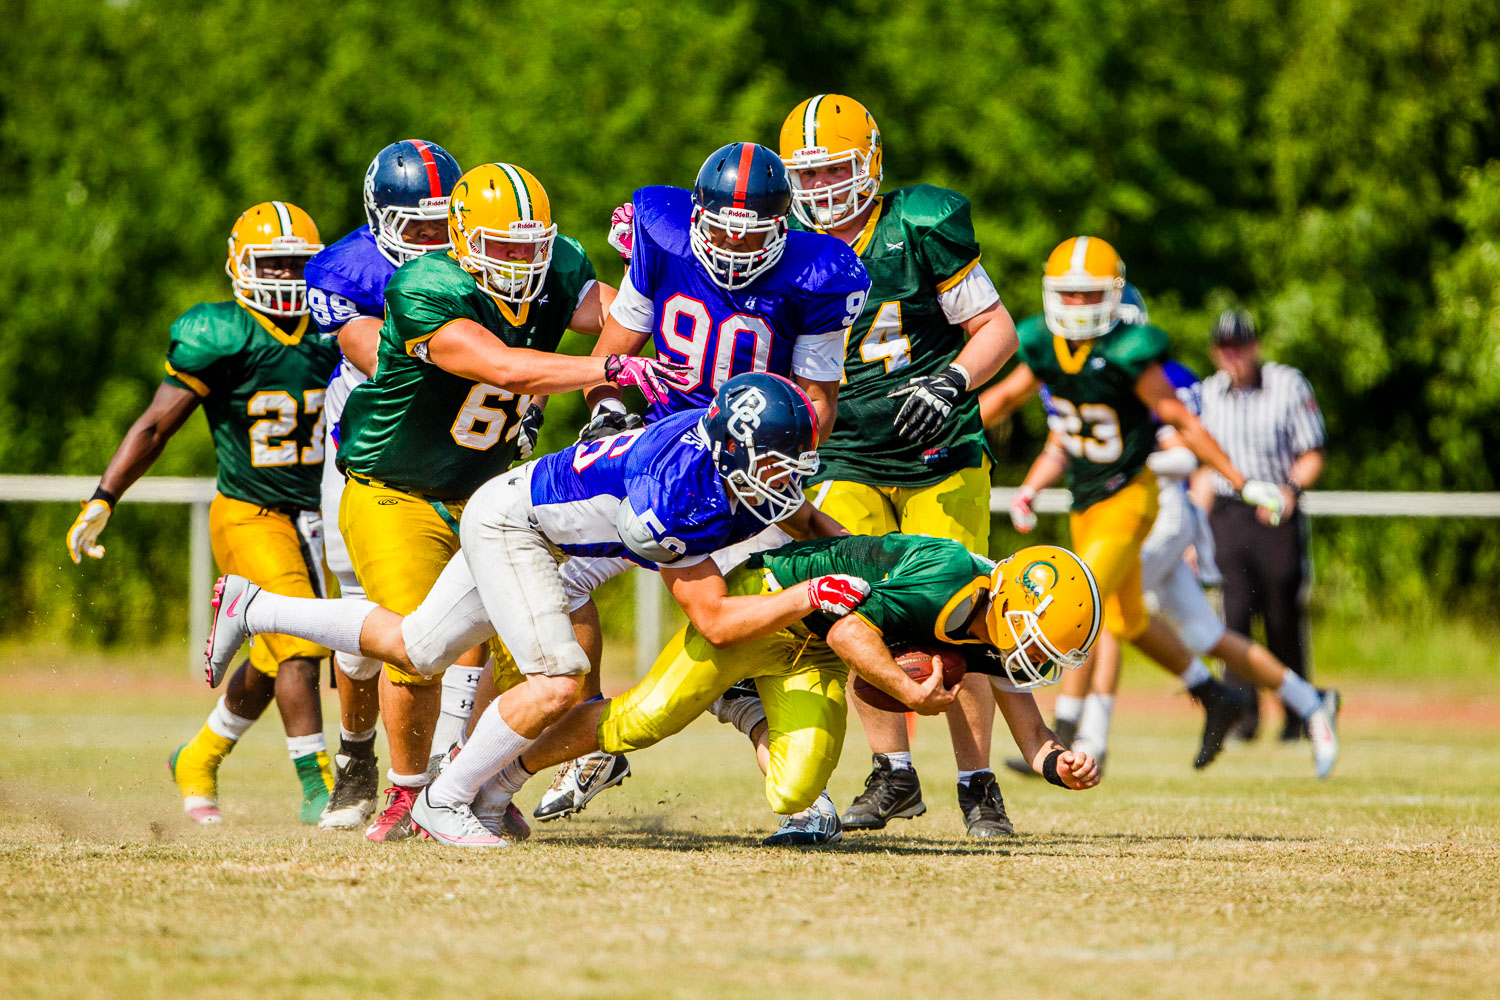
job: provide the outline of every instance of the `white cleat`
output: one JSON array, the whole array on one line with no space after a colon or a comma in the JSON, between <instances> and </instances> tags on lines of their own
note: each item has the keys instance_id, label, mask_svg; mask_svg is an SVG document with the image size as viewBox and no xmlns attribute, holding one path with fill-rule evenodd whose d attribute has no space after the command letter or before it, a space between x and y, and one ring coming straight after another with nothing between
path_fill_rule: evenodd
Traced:
<instances>
[{"instance_id":1,"label":"white cleat","mask_svg":"<svg viewBox=\"0 0 1500 1000\"><path fill-rule=\"evenodd\" d=\"M842 827L838 813L828 793L824 790L812 806L800 812L785 816L779 829L763 841L763 846L819 846L837 843L843 839Z\"/></svg>"},{"instance_id":2,"label":"white cleat","mask_svg":"<svg viewBox=\"0 0 1500 1000\"><path fill-rule=\"evenodd\" d=\"M1312 744L1317 779L1324 779L1332 772L1339 758L1340 749L1337 734L1337 720L1341 705L1340 693L1332 688L1321 693L1321 706L1307 721L1308 733Z\"/></svg>"},{"instance_id":3,"label":"white cleat","mask_svg":"<svg viewBox=\"0 0 1500 1000\"><path fill-rule=\"evenodd\" d=\"M553 782L534 811L533 816L541 822L546 822L582 811L593 798L606 789L622 783L630 774L630 765L625 756L597 751L572 760L561 766Z\"/></svg>"},{"instance_id":4,"label":"white cleat","mask_svg":"<svg viewBox=\"0 0 1500 1000\"><path fill-rule=\"evenodd\" d=\"M240 648L250 637L244 616L249 604L261 590L259 586L240 576L224 575L216 582L212 602L215 612L207 644L205 677L212 688L218 686Z\"/></svg>"},{"instance_id":5,"label":"white cleat","mask_svg":"<svg viewBox=\"0 0 1500 1000\"><path fill-rule=\"evenodd\" d=\"M430 785L418 795L411 809L411 818L416 828L438 842L448 846L471 848L501 848L510 846L508 841L494 834L481 823L466 803L452 806L434 806L429 799Z\"/></svg>"}]
</instances>

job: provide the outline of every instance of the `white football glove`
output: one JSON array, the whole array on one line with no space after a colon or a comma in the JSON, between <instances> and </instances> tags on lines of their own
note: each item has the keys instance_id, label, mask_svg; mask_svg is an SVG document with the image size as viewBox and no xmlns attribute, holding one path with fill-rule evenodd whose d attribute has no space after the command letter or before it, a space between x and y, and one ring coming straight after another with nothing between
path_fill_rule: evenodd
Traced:
<instances>
[{"instance_id":1,"label":"white football glove","mask_svg":"<svg viewBox=\"0 0 1500 1000\"><path fill-rule=\"evenodd\" d=\"M103 558L105 548L96 541L107 523L112 511L111 505L102 499L92 499L83 503L81 512L70 527L67 537L67 544L72 561L76 564L80 564L83 554L95 559Z\"/></svg>"},{"instance_id":2,"label":"white football glove","mask_svg":"<svg viewBox=\"0 0 1500 1000\"><path fill-rule=\"evenodd\" d=\"M1280 487L1270 482L1261 480L1247 480L1241 491L1241 499L1248 504L1264 508L1270 512L1269 523L1273 526L1279 525L1284 509L1284 498Z\"/></svg>"},{"instance_id":3,"label":"white football glove","mask_svg":"<svg viewBox=\"0 0 1500 1000\"><path fill-rule=\"evenodd\" d=\"M1037 517L1032 506L1037 492L1028 486L1021 486L1013 496L1010 506L1010 516L1013 526L1017 532L1025 534L1030 532L1036 527Z\"/></svg>"}]
</instances>

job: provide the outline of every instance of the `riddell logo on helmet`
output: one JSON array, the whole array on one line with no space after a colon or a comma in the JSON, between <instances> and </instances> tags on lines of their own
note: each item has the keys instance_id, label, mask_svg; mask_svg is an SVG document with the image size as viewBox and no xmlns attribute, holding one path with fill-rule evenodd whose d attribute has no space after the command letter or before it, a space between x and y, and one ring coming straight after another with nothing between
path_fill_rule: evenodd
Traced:
<instances>
[{"instance_id":1,"label":"riddell logo on helmet","mask_svg":"<svg viewBox=\"0 0 1500 1000\"><path fill-rule=\"evenodd\" d=\"M826 147L814 146L812 147L806 147L795 151L793 155L794 163L803 161L816 160L826 157L828 155L828 151Z\"/></svg>"},{"instance_id":2,"label":"riddell logo on helmet","mask_svg":"<svg viewBox=\"0 0 1500 1000\"><path fill-rule=\"evenodd\" d=\"M519 220L511 223L509 229L512 234L522 234L532 232L545 230L547 227L541 222L537 220Z\"/></svg>"},{"instance_id":3,"label":"riddell logo on helmet","mask_svg":"<svg viewBox=\"0 0 1500 1000\"><path fill-rule=\"evenodd\" d=\"M720 209L717 213L719 220L725 223L748 225L755 223L758 219L758 215L755 211L743 208L728 207Z\"/></svg>"},{"instance_id":4,"label":"riddell logo on helmet","mask_svg":"<svg viewBox=\"0 0 1500 1000\"><path fill-rule=\"evenodd\" d=\"M427 209L433 208L440 209L446 209L449 204L449 198L445 196L443 197L429 197L420 199L418 204L420 208Z\"/></svg>"}]
</instances>

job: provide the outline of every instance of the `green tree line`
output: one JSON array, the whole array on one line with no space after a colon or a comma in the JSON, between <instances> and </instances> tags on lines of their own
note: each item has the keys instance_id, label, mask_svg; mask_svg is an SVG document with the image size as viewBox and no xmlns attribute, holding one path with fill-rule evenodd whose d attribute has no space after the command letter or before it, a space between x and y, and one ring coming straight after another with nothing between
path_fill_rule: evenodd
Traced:
<instances>
[{"instance_id":1,"label":"green tree line","mask_svg":"<svg viewBox=\"0 0 1500 1000\"><path fill-rule=\"evenodd\" d=\"M735 138L774 143L784 114L813 92L847 92L869 105L883 128L888 186L927 181L969 194L990 274L1016 317L1040 308L1040 264L1057 241L1079 232L1111 239L1184 361L1206 370L1206 334L1215 311L1233 302L1256 313L1271 356L1304 369L1322 400L1330 437L1326 488L1494 490L1500 447L1500 7L1485 0L1319 0L934 2L681 2L673 4L233 2L10 0L0 45L0 206L0 472L97 474L159 381L169 322L195 302L227 298L223 244L235 215L260 199L290 199L310 211L329 242L363 222L359 186L368 158L389 140L418 135L444 144L465 166L501 158L525 165L547 186L560 227L583 241L607 281L622 269L603 239L610 210L642 183L688 183L707 152ZM132 506L126 498L103 540L110 554L100 563L73 568L62 541L74 508L0 504L0 635L37 632L98 644L178 636L186 615L186 510ZM1479 607L1500 581L1500 533L1482 522L1336 522L1317 527L1319 570L1367 599L1436 597ZM1041 413L1033 407L997 436L997 482L1013 484L1041 442ZM214 461L203 421L194 417L157 465L158 473L211 475ZM580 401L564 398L550 412L545 444L563 445L583 418Z\"/></svg>"}]
</instances>

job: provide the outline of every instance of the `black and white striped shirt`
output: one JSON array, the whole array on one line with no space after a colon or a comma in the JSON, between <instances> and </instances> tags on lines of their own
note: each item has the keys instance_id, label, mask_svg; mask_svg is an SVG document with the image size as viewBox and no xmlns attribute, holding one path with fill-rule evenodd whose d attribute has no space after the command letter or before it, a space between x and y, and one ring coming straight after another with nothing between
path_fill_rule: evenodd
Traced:
<instances>
[{"instance_id":1,"label":"black and white striped shirt","mask_svg":"<svg viewBox=\"0 0 1500 1000\"><path fill-rule=\"evenodd\" d=\"M1296 459L1306 451L1323 448L1327 439L1323 419L1311 388L1300 370L1269 361L1261 366L1259 384L1235 390L1227 373L1217 373L1203 381L1202 423L1221 445L1234 465L1248 478L1284 484ZM1215 476L1217 495L1231 497L1237 494L1222 476Z\"/></svg>"}]
</instances>

